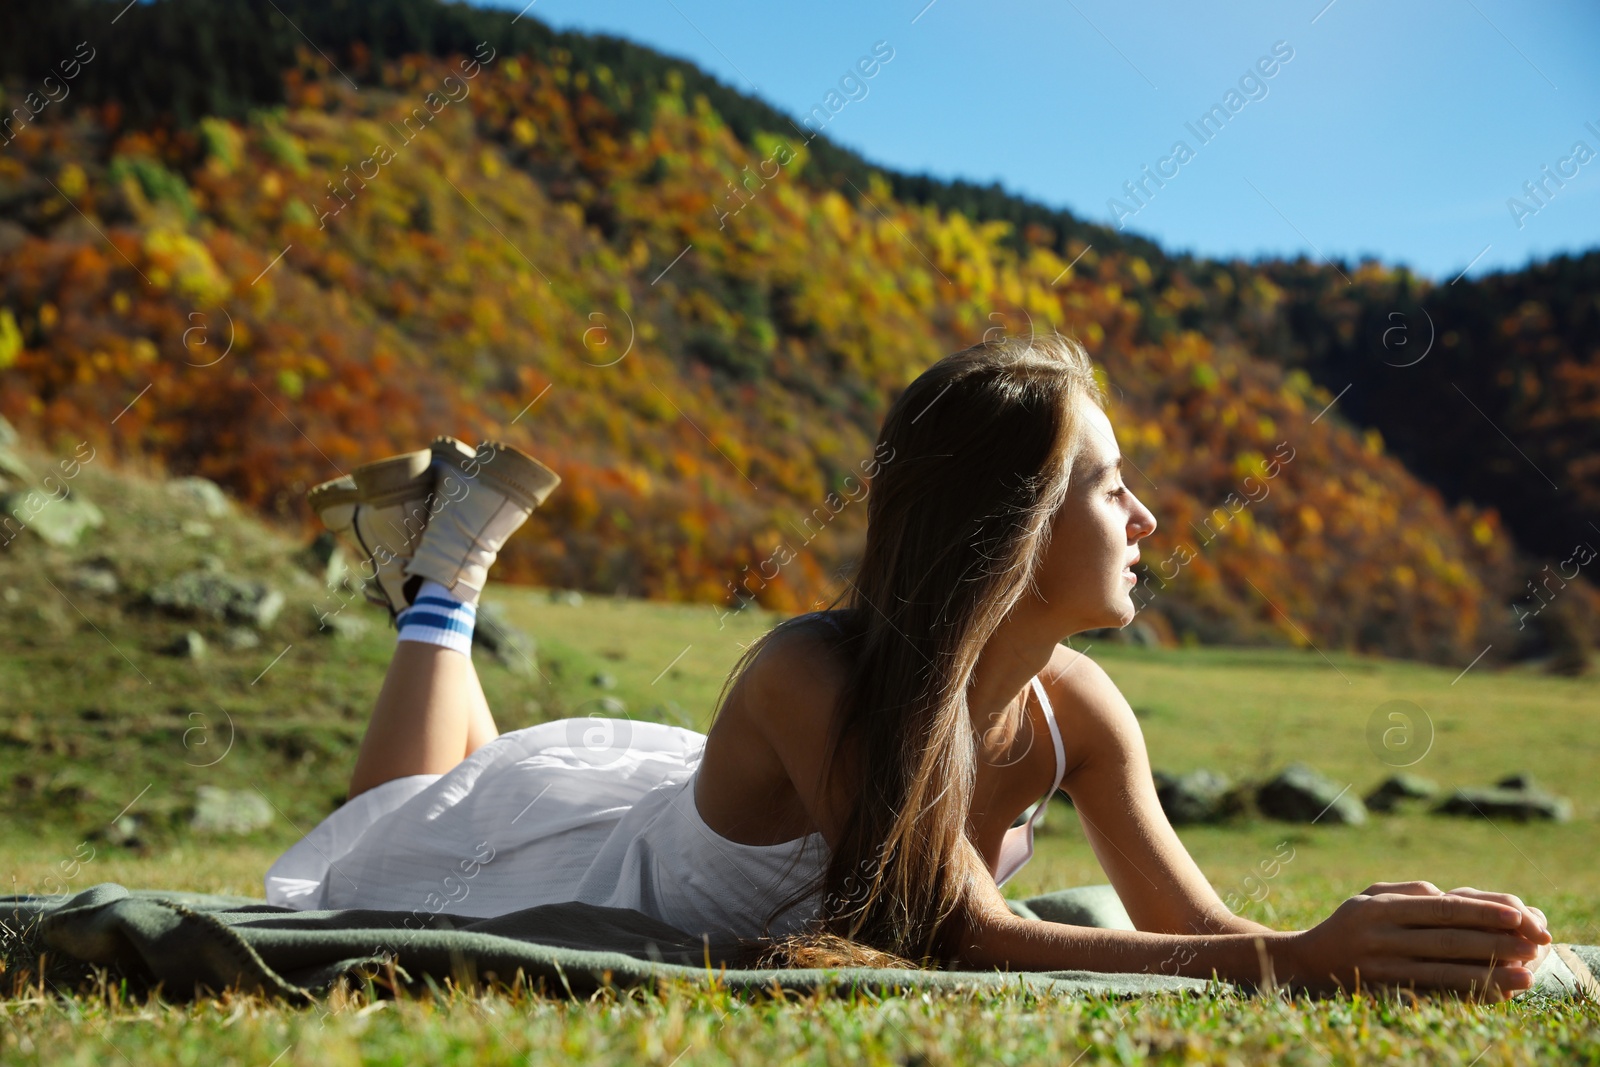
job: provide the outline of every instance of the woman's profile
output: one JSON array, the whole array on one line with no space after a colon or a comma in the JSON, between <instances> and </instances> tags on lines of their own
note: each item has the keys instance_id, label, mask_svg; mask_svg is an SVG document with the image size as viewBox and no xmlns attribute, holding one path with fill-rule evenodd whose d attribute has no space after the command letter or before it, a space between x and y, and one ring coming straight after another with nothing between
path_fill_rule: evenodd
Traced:
<instances>
[{"instance_id":1,"label":"woman's profile","mask_svg":"<svg viewBox=\"0 0 1600 1067\"><path fill-rule=\"evenodd\" d=\"M478 598L499 548L560 482L543 464L509 446L437 439L431 448L370 464L312 491L312 507L365 553L371 593L395 618L399 641L353 770L348 801L275 863L265 878L269 902L300 908L362 907L486 917L568 899L641 911L696 936L742 939L762 963L1155 972L1256 982L1268 964L1278 985L1313 992L1375 984L1503 997L1527 987L1551 940L1542 913L1510 895L1403 881L1370 886L1309 931L1277 931L1230 913L1187 853L1158 804L1142 735L1126 701L1100 666L1062 644L1070 635L1133 620L1134 563L1157 521L1124 482L1118 443L1088 356L1073 340L1055 335L987 342L942 358L908 385L889 408L877 444L862 558L832 606L782 621L748 647L727 680L709 733L622 718L570 718L499 734L468 655ZM1033 824L1057 789L1070 795L1089 841L1137 930L1085 928L1017 916L1000 888L1031 855Z\"/></svg>"}]
</instances>

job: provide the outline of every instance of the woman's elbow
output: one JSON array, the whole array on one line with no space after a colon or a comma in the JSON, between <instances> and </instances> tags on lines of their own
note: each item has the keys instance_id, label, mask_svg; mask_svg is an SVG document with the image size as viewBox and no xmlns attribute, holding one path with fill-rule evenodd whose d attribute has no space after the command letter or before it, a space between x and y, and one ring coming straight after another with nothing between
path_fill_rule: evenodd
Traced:
<instances>
[{"instance_id":1,"label":"woman's elbow","mask_svg":"<svg viewBox=\"0 0 1600 1067\"><path fill-rule=\"evenodd\" d=\"M1009 968L1008 944L1022 934L1019 927L1029 921L1008 911L1003 914L985 913L963 915L949 923L941 947L941 956L954 969L984 971Z\"/></svg>"}]
</instances>

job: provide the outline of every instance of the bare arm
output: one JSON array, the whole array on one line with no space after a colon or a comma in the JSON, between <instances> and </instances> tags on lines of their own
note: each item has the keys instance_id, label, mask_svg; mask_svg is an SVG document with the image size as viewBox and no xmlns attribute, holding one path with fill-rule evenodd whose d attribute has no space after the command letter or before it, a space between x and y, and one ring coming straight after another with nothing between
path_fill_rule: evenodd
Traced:
<instances>
[{"instance_id":1,"label":"bare arm","mask_svg":"<svg viewBox=\"0 0 1600 1067\"><path fill-rule=\"evenodd\" d=\"M1074 739L1075 755L1066 783L1090 842L1138 930L1106 930L1024 919L1013 914L975 849L967 862L968 909L952 921L950 934L957 963L971 967L1143 972L1261 983L1269 973L1278 984L1309 991L1387 984L1475 993L1497 999L1528 986L1550 940L1542 919L1514 897L1465 889L1447 895L1425 882L1381 883L1346 901L1330 918L1310 931L1277 931L1232 914L1187 853L1158 804L1142 735L1130 707L1103 670L1086 658L1062 648L1045 678L1065 734Z\"/></svg>"},{"instance_id":2,"label":"bare arm","mask_svg":"<svg viewBox=\"0 0 1600 1067\"><path fill-rule=\"evenodd\" d=\"M1527 917L1523 909L1483 897L1422 892L1423 883L1381 884L1344 902L1330 918L1309 931L1272 931L1217 934L1173 934L1091 928L1023 918L1012 913L974 848L967 862L968 906L951 920L946 931L946 954L960 968L1154 973L1259 984L1270 981L1291 990L1316 993L1376 986L1448 991L1498 1001L1527 988L1550 940L1547 932L1527 936L1518 929Z\"/></svg>"},{"instance_id":3,"label":"bare arm","mask_svg":"<svg viewBox=\"0 0 1600 1067\"><path fill-rule=\"evenodd\" d=\"M1214 973L1225 978L1253 981L1261 977L1261 962L1255 940L1262 938L1277 970L1291 934L1273 931L1201 935L1101 929L1023 918L1011 912L987 868L974 851L968 874L971 912L954 920L948 945L957 966L970 969L1061 970L1160 974L1209 977Z\"/></svg>"},{"instance_id":4,"label":"bare arm","mask_svg":"<svg viewBox=\"0 0 1600 1067\"><path fill-rule=\"evenodd\" d=\"M1072 800L1089 842L1138 930L1156 933L1270 933L1270 928L1233 914L1191 858L1159 805L1143 734L1129 704L1104 670L1090 659L1062 646L1042 677L1073 751L1063 786Z\"/></svg>"}]
</instances>

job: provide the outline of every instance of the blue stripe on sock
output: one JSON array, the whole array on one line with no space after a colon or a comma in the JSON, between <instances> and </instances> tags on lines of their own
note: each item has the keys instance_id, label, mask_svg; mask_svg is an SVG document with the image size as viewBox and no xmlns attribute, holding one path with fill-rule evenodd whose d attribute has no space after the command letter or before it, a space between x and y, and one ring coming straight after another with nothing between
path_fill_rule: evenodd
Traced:
<instances>
[{"instance_id":1,"label":"blue stripe on sock","mask_svg":"<svg viewBox=\"0 0 1600 1067\"><path fill-rule=\"evenodd\" d=\"M469 605L459 601L447 598L435 596L421 596L413 602L413 607L425 605L441 607L450 610L465 611L476 615L476 605Z\"/></svg>"},{"instance_id":2,"label":"blue stripe on sock","mask_svg":"<svg viewBox=\"0 0 1600 1067\"><path fill-rule=\"evenodd\" d=\"M452 615L431 613L421 613L413 606L401 615L398 621L401 628L420 626L470 635L474 629L472 624Z\"/></svg>"}]
</instances>

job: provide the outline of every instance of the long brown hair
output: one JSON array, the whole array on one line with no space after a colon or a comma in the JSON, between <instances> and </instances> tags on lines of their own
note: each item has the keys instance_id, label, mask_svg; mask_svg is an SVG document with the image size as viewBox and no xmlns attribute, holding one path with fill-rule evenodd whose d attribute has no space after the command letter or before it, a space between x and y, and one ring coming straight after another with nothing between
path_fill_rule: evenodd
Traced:
<instances>
[{"instance_id":1,"label":"long brown hair","mask_svg":"<svg viewBox=\"0 0 1600 1067\"><path fill-rule=\"evenodd\" d=\"M766 966L935 966L951 957L942 942L947 920L968 901L969 886L955 873L982 865L968 826L977 766L977 734L967 703L971 677L982 649L1031 584L1047 546L1051 518L1064 501L1080 431L1080 399L1106 406L1089 357L1075 340L1052 334L1028 338L1003 337L948 355L919 375L896 399L885 419L875 454L882 462L870 485L865 548L854 577L831 605L840 628L822 626L850 665L831 728L823 788L834 781L846 743L872 773L848 784L854 800L825 870L768 914L755 958ZM777 915L820 891L822 910L803 931L778 939L768 936ZM772 637L790 627L820 624L817 615L801 615L782 622L747 648L724 686L724 695Z\"/></svg>"}]
</instances>

